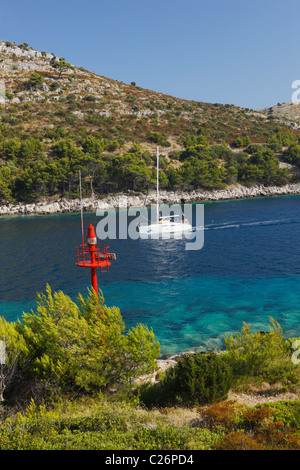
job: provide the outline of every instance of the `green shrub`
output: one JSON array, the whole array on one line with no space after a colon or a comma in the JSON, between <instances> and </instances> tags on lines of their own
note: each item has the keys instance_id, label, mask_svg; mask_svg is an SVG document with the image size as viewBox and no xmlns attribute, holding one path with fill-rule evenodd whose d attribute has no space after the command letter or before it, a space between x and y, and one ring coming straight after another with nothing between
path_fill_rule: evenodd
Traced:
<instances>
[{"instance_id":1,"label":"green shrub","mask_svg":"<svg viewBox=\"0 0 300 470\"><path fill-rule=\"evenodd\" d=\"M154 132L149 135L147 140L149 142L158 144L164 147L170 147L171 145L169 141L168 142L165 135L158 132Z\"/></svg>"},{"instance_id":2,"label":"green shrub","mask_svg":"<svg viewBox=\"0 0 300 470\"><path fill-rule=\"evenodd\" d=\"M286 427L294 428L300 431L300 403L299 399L294 401L288 401L272 402L268 403L268 407L273 411L273 416L275 421L279 421L283 422ZM265 405L258 405L257 408L259 408Z\"/></svg>"},{"instance_id":3,"label":"green shrub","mask_svg":"<svg viewBox=\"0 0 300 470\"><path fill-rule=\"evenodd\" d=\"M112 386L116 388L127 388L134 378L156 369L156 360L160 352L159 344L155 339L154 333L145 326L140 324L125 333L125 325L122 319L120 311L117 307L106 307L102 295L97 296L95 292L90 292L87 298L79 295L77 304L62 292L52 293L51 288L47 286L46 294L39 294L37 311L23 314L22 321L18 321L12 328L20 344L20 337L26 347L27 357L31 360L25 366L34 378L53 384L66 390L72 390L80 388L85 391L95 391Z\"/></svg>"},{"instance_id":4,"label":"green shrub","mask_svg":"<svg viewBox=\"0 0 300 470\"><path fill-rule=\"evenodd\" d=\"M225 338L226 351L224 357L231 367L236 381L250 380L254 378L258 383L266 381L272 384L280 381L285 387L290 387L299 382L299 368L291 361L291 346L290 342L285 340L281 327L276 320L270 318L270 332L250 332L249 326L245 323L240 333L235 336L229 336Z\"/></svg>"},{"instance_id":5,"label":"green shrub","mask_svg":"<svg viewBox=\"0 0 300 470\"><path fill-rule=\"evenodd\" d=\"M60 84L56 81L55 81L51 83L50 87L49 87L51 91L54 91L60 87Z\"/></svg>"},{"instance_id":6,"label":"green shrub","mask_svg":"<svg viewBox=\"0 0 300 470\"><path fill-rule=\"evenodd\" d=\"M44 81L42 76L39 74L35 72L33 72L30 76L29 80L27 83L27 88L36 90L42 88L43 84Z\"/></svg>"},{"instance_id":7,"label":"green shrub","mask_svg":"<svg viewBox=\"0 0 300 470\"><path fill-rule=\"evenodd\" d=\"M176 404L193 405L217 402L226 399L232 384L232 375L230 365L224 361L222 357L213 353L206 354L197 353L184 356L176 365L174 368L168 369L164 378L161 382L152 386L145 387L141 391L141 399L147 406L156 405L172 405Z\"/></svg>"},{"instance_id":8,"label":"green shrub","mask_svg":"<svg viewBox=\"0 0 300 470\"><path fill-rule=\"evenodd\" d=\"M83 100L87 101L94 102L96 101L96 97L92 95L89 95L83 98L85 99Z\"/></svg>"}]
</instances>

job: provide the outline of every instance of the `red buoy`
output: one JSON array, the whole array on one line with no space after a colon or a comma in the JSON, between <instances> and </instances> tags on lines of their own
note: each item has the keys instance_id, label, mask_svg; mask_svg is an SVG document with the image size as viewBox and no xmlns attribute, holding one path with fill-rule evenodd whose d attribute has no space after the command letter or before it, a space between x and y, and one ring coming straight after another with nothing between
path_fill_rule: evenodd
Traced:
<instances>
[{"instance_id":1,"label":"red buoy","mask_svg":"<svg viewBox=\"0 0 300 470\"><path fill-rule=\"evenodd\" d=\"M113 253L107 253L109 246L102 244L97 244L97 239L93 225L90 224L88 228L87 240L87 244L84 244L77 246L77 260L76 265L80 267L91 268L91 283L93 288L98 296L97 276L96 269L100 267L100 272L107 271L111 264L111 260L115 260L117 256Z\"/></svg>"}]
</instances>

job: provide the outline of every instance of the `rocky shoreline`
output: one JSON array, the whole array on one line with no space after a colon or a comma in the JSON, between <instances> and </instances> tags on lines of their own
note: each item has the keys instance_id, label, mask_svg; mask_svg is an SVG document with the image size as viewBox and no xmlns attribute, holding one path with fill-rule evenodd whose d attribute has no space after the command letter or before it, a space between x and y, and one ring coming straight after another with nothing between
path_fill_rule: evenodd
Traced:
<instances>
[{"instance_id":1,"label":"rocky shoreline","mask_svg":"<svg viewBox=\"0 0 300 470\"><path fill-rule=\"evenodd\" d=\"M174 204L217 201L221 201L235 199L259 197L269 197L274 196L300 194L300 182L279 187L277 186L269 186L267 187L260 185L250 187L240 186L231 187L221 190L205 191L207 190L196 190L188 192L183 191L171 192L162 191L160 194L160 204ZM79 198L74 199L60 198L47 198L47 199L33 203L4 204L0 206L0 216L15 215L30 215L67 213L80 212L81 208L81 203ZM123 193L99 197L83 198L82 205L84 211L108 210L119 209L130 207L142 207L145 200L145 195L131 192L127 194ZM154 192L148 195L146 205L156 204L156 193Z\"/></svg>"}]
</instances>

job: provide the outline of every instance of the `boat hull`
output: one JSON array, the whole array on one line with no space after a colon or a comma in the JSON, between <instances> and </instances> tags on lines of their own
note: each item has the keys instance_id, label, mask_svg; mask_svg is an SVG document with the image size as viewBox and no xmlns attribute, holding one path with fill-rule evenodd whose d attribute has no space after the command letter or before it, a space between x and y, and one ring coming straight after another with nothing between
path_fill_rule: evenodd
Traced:
<instances>
[{"instance_id":1,"label":"boat hull","mask_svg":"<svg viewBox=\"0 0 300 470\"><path fill-rule=\"evenodd\" d=\"M139 232L141 235L154 234L172 234L170 233L182 234L186 232L191 232L192 230L192 226L188 223L179 223L173 222L175 223L169 222L171 223L151 224L152 225L139 226Z\"/></svg>"}]
</instances>

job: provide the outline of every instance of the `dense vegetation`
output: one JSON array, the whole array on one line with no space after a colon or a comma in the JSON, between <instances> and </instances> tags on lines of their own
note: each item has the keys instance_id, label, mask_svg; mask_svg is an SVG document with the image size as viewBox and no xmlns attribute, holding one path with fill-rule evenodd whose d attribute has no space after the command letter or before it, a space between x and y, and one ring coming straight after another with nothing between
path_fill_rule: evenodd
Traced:
<instances>
[{"instance_id":1,"label":"dense vegetation","mask_svg":"<svg viewBox=\"0 0 300 470\"><path fill-rule=\"evenodd\" d=\"M51 136L50 143L46 144L43 140L32 136L6 137L3 126L0 135L0 196L2 200L32 200L39 197L60 195L67 196L78 195L78 177L80 169L84 179L84 193L87 195L130 190L145 191L156 183L155 171L156 157L148 150L143 151L140 144L134 144L124 153L119 155L108 152L115 144L99 135L88 135L76 140L64 135L62 130ZM168 156L162 155L160 162L160 186L168 190L214 189L223 188L230 184L239 183L245 185L259 184L268 185L282 185L295 180L296 176L288 169L279 167L278 152L282 153L282 159L288 163L299 166L299 145L297 137L291 133L282 134L277 127L265 145L250 144L244 149L236 152L225 145L209 144L200 127L196 134L187 136L182 140L183 150L170 152ZM289 143L287 149L282 152L285 142ZM234 145L240 145L237 140ZM54 134L48 129L47 133ZM155 139L159 140L156 134Z\"/></svg>"},{"instance_id":2,"label":"dense vegetation","mask_svg":"<svg viewBox=\"0 0 300 470\"><path fill-rule=\"evenodd\" d=\"M159 356L159 346L152 331L142 324L126 331L119 309L105 307L102 296L98 297L91 291L87 297L79 296L77 303L61 292L53 293L48 286L45 294L38 294L37 311L23 314L22 320L12 323L0 318L0 339L6 343L6 365L0 365L0 381L2 398L0 426L0 449L47 450L61 449L88 450L132 450L261 449L300 449L300 406L298 400L272 402L249 406L231 398L229 393L253 390L299 393L300 379L299 365L292 358L294 339L285 340L280 324L270 318L270 331L251 333L248 325L244 325L239 335L225 337L226 349L218 354L214 352L186 354L181 357L175 366L160 374L157 382L141 383L136 380L139 376L156 370L156 360Z\"/></svg>"}]
</instances>

